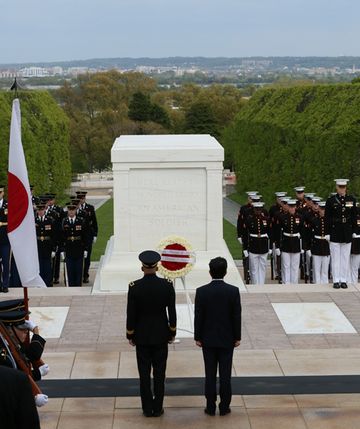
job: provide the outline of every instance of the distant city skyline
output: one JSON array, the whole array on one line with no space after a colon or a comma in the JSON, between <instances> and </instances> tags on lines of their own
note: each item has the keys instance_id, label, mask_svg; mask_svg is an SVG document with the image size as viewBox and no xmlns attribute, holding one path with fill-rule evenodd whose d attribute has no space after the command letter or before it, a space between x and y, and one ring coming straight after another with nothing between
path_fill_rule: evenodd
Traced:
<instances>
[{"instance_id":1,"label":"distant city skyline","mask_svg":"<svg viewBox=\"0 0 360 429\"><path fill-rule=\"evenodd\" d=\"M360 2L356 0L183 0L179 3L166 0L65 0L39 1L14 0L10 2L2 0L1 4L0 27L0 63L29 63L79 60L97 58L136 57L148 57L155 58L181 56L228 57L263 56L360 56L360 27L357 20L360 15Z\"/></svg>"}]
</instances>

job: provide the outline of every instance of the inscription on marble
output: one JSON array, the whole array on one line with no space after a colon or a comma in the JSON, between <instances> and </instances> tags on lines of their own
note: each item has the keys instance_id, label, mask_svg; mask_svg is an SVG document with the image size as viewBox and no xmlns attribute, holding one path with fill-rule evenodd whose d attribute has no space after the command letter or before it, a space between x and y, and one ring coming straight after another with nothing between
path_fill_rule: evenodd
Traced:
<instances>
[{"instance_id":1,"label":"inscription on marble","mask_svg":"<svg viewBox=\"0 0 360 429\"><path fill-rule=\"evenodd\" d=\"M129 183L129 198L131 233L131 251L137 251L145 246L155 246L162 238L173 234L183 236L189 240L198 250L206 248L206 169L136 169L130 170ZM143 242L146 236L146 243Z\"/></svg>"}]
</instances>

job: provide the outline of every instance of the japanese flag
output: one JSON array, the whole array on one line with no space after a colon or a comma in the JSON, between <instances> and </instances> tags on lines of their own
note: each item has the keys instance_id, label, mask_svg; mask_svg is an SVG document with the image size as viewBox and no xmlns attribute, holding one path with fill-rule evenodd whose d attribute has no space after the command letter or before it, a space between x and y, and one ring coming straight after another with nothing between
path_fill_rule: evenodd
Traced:
<instances>
[{"instance_id":1,"label":"japanese flag","mask_svg":"<svg viewBox=\"0 0 360 429\"><path fill-rule=\"evenodd\" d=\"M26 164L21 138L21 116L19 99L13 100L10 135L9 156L8 183L8 236L19 274L23 287L47 287L39 274L39 265L36 233L31 195Z\"/></svg>"}]
</instances>

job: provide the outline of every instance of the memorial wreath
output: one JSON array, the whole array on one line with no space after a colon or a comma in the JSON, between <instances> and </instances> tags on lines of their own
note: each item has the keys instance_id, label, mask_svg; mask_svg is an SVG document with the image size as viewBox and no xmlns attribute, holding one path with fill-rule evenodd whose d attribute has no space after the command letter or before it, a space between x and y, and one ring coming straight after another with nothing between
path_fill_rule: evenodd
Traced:
<instances>
[{"instance_id":1,"label":"memorial wreath","mask_svg":"<svg viewBox=\"0 0 360 429\"><path fill-rule=\"evenodd\" d=\"M173 279L183 277L191 271L195 263L195 254L192 250L192 247L186 239L178 236L169 236L161 241L158 246L158 250L161 256L161 261L159 265L159 272L166 278Z\"/></svg>"}]
</instances>

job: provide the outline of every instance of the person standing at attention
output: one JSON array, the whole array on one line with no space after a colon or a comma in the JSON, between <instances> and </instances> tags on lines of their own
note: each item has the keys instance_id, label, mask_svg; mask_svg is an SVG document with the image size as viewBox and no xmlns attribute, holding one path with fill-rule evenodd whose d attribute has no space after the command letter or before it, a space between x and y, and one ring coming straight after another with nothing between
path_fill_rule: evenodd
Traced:
<instances>
[{"instance_id":1,"label":"person standing at attention","mask_svg":"<svg viewBox=\"0 0 360 429\"><path fill-rule=\"evenodd\" d=\"M239 347L241 338L241 301L238 287L228 284L224 280L227 270L227 260L219 256L211 260L209 264L212 281L196 290L195 303L195 320L194 324L196 345L202 348L205 368L205 387L206 407L204 412L209 415L214 416L216 411L216 402L217 398L216 381L217 368L219 369L220 387L220 397L219 410L221 417L231 412L230 406L232 394L231 387L231 373L234 347Z\"/></svg>"},{"instance_id":2,"label":"person standing at attention","mask_svg":"<svg viewBox=\"0 0 360 429\"><path fill-rule=\"evenodd\" d=\"M161 259L160 254L154 251L149 250L141 253L138 257L142 263L143 278L130 283L128 292L126 334L130 344L136 347L136 355L140 381L140 391L143 414L147 417L159 417L164 413L163 404L165 385L165 376L168 353L168 345L174 342L176 331L175 289L171 281L157 277L158 263ZM151 369L153 373L154 390L151 386Z\"/></svg>"}]
</instances>

